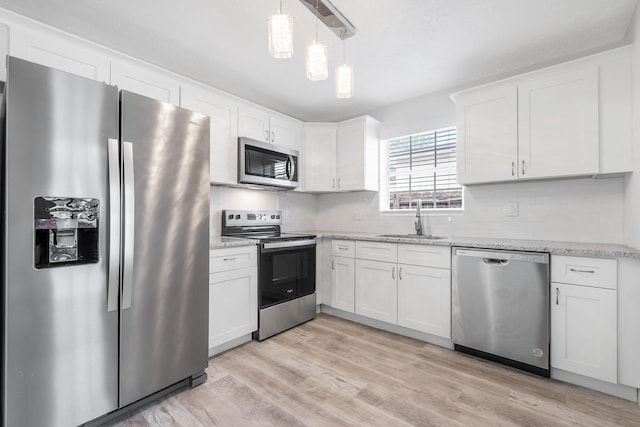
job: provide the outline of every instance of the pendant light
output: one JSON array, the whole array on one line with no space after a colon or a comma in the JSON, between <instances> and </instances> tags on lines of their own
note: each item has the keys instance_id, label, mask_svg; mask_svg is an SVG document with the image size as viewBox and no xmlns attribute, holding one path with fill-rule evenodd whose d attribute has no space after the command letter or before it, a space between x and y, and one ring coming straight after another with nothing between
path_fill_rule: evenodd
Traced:
<instances>
[{"instance_id":1,"label":"pendant light","mask_svg":"<svg viewBox=\"0 0 640 427\"><path fill-rule=\"evenodd\" d=\"M318 24L319 18L317 15L315 31L315 41L307 47L306 64L306 73L309 80L314 81L320 81L328 78L328 51L327 46L318 43ZM318 15L318 0L316 0L316 12Z\"/></svg>"},{"instance_id":2,"label":"pendant light","mask_svg":"<svg viewBox=\"0 0 640 427\"><path fill-rule=\"evenodd\" d=\"M280 0L280 6L277 14L272 15L268 20L269 48L270 54L275 58L291 58L293 55L293 19L294 18L282 13L282 0Z\"/></svg>"},{"instance_id":3,"label":"pendant light","mask_svg":"<svg viewBox=\"0 0 640 427\"><path fill-rule=\"evenodd\" d=\"M353 98L353 67L346 63L346 50L344 38L342 39L343 45L343 63L335 68L335 94L337 98L342 99Z\"/></svg>"}]
</instances>

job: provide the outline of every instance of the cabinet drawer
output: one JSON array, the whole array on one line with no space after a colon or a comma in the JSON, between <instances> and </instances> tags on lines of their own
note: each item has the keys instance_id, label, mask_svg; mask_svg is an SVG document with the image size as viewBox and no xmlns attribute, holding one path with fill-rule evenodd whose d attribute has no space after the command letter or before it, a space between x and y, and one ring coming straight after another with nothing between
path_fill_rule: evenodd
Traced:
<instances>
[{"instance_id":1,"label":"cabinet drawer","mask_svg":"<svg viewBox=\"0 0 640 427\"><path fill-rule=\"evenodd\" d=\"M339 240L332 240L332 255L335 256L354 258L355 256L355 241Z\"/></svg>"},{"instance_id":2,"label":"cabinet drawer","mask_svg":"<svg viewBox=\"0 0 640 427\"><path fill-rule=\"evenodd\" d=\"M356 241L356 258L397 263L397 244L393 243L385 243L369 241Z\"/></svg>"},{"instance_id":3,"label":"cabinet drawer","mask_svg":"<svg viewBox=\"0 0 640 427\"><path fill-rule=\"evenodd\" d=\"M255 266L257 265L257 250L256 246L245 246L239 247L229 248L210 250L209 268L209 272L213 273Z\"/></svg>"},{"instance_id":4,"label":"cabinet drawer","mask_svg":"<svg viewBox=\"0 0 640 427\"><path fill-rule=\"evenodd\" d=\"M451 258L450 247L422 245L408 244L398 244L398 263L429 267L433 267L451 269Z\"/></svg>"},{"instance_id":5,"label":"cabinet drawer","mask_svg":"<svg viewBox=\"0 0 640 427\"><path fill-rule=\"evenodd\" d=\"M617 289L617 261L614 259L607 259L564 256L551 256L551 280L555 282L612 289Z\"/></svg>"}]
</instances>

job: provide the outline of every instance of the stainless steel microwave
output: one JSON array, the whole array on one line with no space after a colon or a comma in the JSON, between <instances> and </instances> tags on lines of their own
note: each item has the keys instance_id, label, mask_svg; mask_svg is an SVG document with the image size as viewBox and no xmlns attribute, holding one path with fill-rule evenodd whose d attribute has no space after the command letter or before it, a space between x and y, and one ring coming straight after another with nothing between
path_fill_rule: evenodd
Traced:
<instances>
[{"instance_id":1,"label":"stainless steel microwave","mask_svg":"<svg viewBox=\"0 0 640 427\"><path fill-rule=\"evenodd\" d=\"M268 143L266 143L245 137L239 137L238 183L242 183L262 185L292 189L298 187L298 165L299 155L298 151Z\"/></svg>"}]
</instances>

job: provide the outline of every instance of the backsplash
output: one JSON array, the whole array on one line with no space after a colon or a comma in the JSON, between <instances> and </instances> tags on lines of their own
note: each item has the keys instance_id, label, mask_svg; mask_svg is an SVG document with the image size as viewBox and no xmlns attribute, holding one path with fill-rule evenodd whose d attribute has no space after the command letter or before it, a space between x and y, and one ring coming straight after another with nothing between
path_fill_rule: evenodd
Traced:
<instances>
[{"instance_id":1,"label":"backsplash","mask_svg":"<svg viewBox=\"0 0 640 427\"><path fill-rule=\"evenodd\" d=\"M624 243L624 178L593 179L587 178L547 181L525 182L471 186L465 189L465 213L422 215L425 231L434 235L484 237L608 243ZM382 214L378 210L378 193L361 192L325 194L318 196L318 213L315 224L317 230L324 230L385 233L414 233L415 216ZM506 216L505 209L508 202L518 202L518 216Z\"/></svg>"}]
</instances>

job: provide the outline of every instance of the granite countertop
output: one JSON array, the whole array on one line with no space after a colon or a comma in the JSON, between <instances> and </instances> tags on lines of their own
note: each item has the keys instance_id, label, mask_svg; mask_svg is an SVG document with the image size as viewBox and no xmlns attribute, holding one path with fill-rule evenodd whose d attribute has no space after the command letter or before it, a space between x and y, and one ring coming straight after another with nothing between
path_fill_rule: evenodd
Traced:
<instances>
[{"instance_id":1,"label":"granite countertop","mask_svg":"<svg viewBox=\"0 0 640 427\"><path fill-rule=\"evenodd\" d=\"M259 243L259 241L254 239L238 238L234 237L220 236L210 237L209 248L210 250L223 248L245 246L255 245Z\"/></svg>"},{"instance_id":2,"label":"granite countertop","mask_svg":"<svg viewBox=\"0 0 640 427\"><path fill-rule=\"evenodd\" d=\"M442 239L429 239L410 236L386 236L376 233L361 233L334 231L305 231L305 234L314 234L318 237L337 239L375 241L395 243L403 243L445 246L460 246L478 248L546 252L556 255L585 256L623 258L640 258L640 250L628 246L617 244L588 243L553 241L507 239L499 238L461 237L453 236Z\"/></svg>"}]
</instances>

